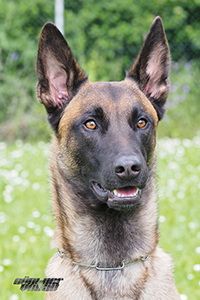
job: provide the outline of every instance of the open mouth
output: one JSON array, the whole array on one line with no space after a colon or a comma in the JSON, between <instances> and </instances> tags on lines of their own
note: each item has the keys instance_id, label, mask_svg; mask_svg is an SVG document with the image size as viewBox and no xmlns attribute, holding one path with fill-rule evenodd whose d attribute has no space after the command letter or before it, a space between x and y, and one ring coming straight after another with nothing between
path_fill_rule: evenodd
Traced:
<instances>
[{"instance_id":1,"label":"open mouth","mask_svg":"<svg viewBox=\"0 0 200 300\"><path fill-rule=\"evenodd\" d=\"M107 203L108 207L118 210L129 210L131 209L140 203L141 190L137 187L133 187L129 186L121 188L117 188L112 190L108 190L102 187L99 183L95 182L92 182L92 186L91 184L92 189L98 198L102 201L106 203Z\"/></svg>"}]
</instances>

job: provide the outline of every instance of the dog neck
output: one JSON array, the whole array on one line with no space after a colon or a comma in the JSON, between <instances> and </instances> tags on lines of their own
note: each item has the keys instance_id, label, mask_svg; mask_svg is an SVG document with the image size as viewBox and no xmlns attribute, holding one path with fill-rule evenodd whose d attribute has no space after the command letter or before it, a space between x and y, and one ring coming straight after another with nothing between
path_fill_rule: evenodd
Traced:
<instances>
[{"instance_id":1,"label":"dog neck","mask_svg":"<svg viewBox=\"0 0 200 300\"><path fill-rule=\"evenodd\" d=\"M150 253L150 254L144 257L144 256L137 259L131 260L133 261L129 260L127 263L125 259L120 262L118 266L112 267L99 267L100 263L99 263L95 265L89 265L85 263L78 263L71 260L71 263L82 268L91 269L95 269L98 271L119 271L124 269L125 267L135 263L139 261L146 262L153 253ZM70 260L66 255L64 251L59 251L61 250L57 249L57 253L58 255L61 259L65 259Z\"/></svg>"}]
</instances>

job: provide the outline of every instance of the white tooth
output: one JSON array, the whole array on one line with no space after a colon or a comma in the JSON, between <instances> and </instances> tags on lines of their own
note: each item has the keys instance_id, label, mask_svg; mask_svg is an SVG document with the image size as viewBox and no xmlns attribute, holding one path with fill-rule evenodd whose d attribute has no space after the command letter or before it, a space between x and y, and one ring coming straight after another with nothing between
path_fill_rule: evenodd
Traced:
<instances>
[{"instance_id":1,"label":"white tooth","mask_svg":"<svg viewBox=\"0 0 200 300\"><path fill-rule=\"evenodd\" d=\"M118 197L122 197L124 196L120 194L116 191L118 190L113 190L114 195Z\"/></svg>"},{"instance_id":2,"label":"white tooth","mask_svg":"<svg viewBox=\"0 0 200 300\"><path fill-rule=\"evenodd\" d=\"M115 196L123 198L124 197L125 199L126 195L119 194L116 189L114 190L113 191L113 192ZM137 188L135 193L128 195L128 197L133 197L137 195L139 191L139 188Z\"/></svg>"},{"instance_id":3,"label":"white tooth","mask_svg":"<svg viewBox=\"0 0 200 300\"><path fill-rule=\"evenodd\" d=\"M114 190L113 191L114 195L118 196L118 193L116 189Z\"/></svg>"}]
</instances>

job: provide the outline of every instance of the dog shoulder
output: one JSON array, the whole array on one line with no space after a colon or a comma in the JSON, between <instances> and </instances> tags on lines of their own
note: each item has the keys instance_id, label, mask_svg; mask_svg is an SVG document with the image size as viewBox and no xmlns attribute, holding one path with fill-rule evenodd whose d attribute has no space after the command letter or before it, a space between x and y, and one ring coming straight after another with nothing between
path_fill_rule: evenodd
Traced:
<instances>
[{"instance_id":1,"label":"dog shoulder","mask_svg":"<svg viewBox=\"0 0 200 300\"><path fill-rule=\"evenodd\" d=\"M49 261L45 272L46 278L62 278L63 280L61 281L57 290L53 292L48 292L47 291L45 300L57 300L64 299L83 300L87 299L88 300L92 300L91 296L86 287L84 283L81 279L79 272L77 269L77 266L72 266L71 262L66 259L62 259L58 256L57 252Z\"/></svg>"},{"instance_id":2,"label":"dog shoulder","mask_svg":"<svg viewBox=\"0 0 200 300\"><path fill-rule=\"evenodd\" d=\"M143 291L141 295L140 300L156 300L160 299L165 300L176 300L180 299L178 291L177 291L173 277L173 261L171 256L158 246L149 263L148 269L149 273L148 278L146 281L145 289Z\"/></svg>"}]
</instances>

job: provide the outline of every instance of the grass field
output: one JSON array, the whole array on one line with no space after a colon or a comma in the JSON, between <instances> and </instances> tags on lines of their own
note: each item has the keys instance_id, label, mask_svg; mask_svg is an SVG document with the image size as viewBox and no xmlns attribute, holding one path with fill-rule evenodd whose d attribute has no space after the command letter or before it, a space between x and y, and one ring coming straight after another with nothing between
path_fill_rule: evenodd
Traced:
<instances>
[{"instance_id":1,"label":"grass field","mask_svg":"<svg viewBox=\"0 0 200 300\"><path fill-rule=\"evenodd\" d=\"M24 143L19 139L13 144L8 146L5 142L0 143L0 236L1 243L0 252L0 299L7 300L32 299L44 299L44 292L34 292L20 291L20 285L13 285L14 278L34 277L43 279L45 266L50 257L55 253L55 249L49 249L49 243L53 233L54 223L51 215L50 198L48 183L48 144L41 142L34 144ZM175 280L182 300L200 300L200 206L199 202L200 194L200 135L191 140L167 139L158 139L158 182L160 234L160 245L173 256L175 264Z\"/></svg>"}]
</instances>

